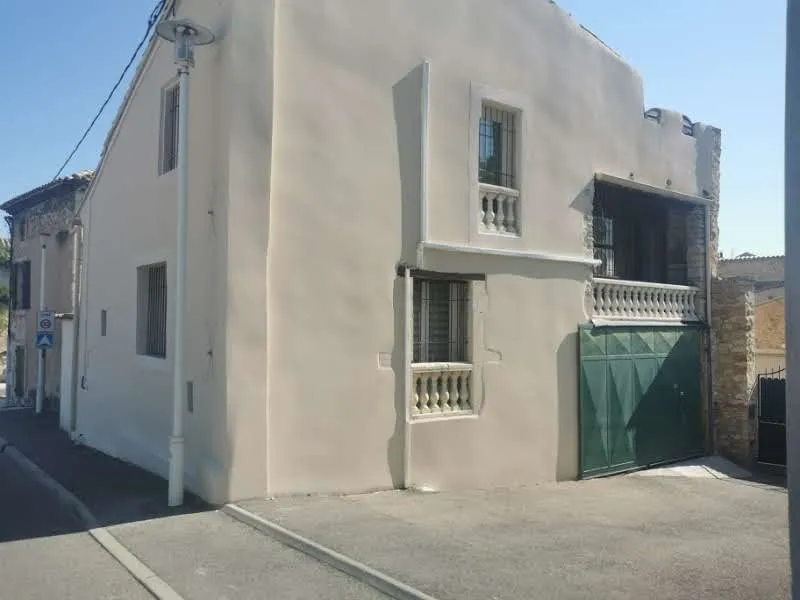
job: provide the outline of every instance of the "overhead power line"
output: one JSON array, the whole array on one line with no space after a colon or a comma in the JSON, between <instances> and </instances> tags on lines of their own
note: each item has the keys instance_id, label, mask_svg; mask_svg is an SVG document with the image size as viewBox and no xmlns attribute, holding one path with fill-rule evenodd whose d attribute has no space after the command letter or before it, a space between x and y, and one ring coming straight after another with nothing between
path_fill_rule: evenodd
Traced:
<instances>
[{"instance_id":1,"label":"overhead power line","mask_svg":"<svg viewBox=\"0 0 800 600\"><path fill-rule=\"evenodd\" d=\"M58 178L74 156L102 114L120 85L145 43L149 38L151 32L161 12L166 0L159 0L150 15L148 19L146 31L141 39L123 70L94 117L53 178L53 180Z\"/></svg>"}]
</instances>

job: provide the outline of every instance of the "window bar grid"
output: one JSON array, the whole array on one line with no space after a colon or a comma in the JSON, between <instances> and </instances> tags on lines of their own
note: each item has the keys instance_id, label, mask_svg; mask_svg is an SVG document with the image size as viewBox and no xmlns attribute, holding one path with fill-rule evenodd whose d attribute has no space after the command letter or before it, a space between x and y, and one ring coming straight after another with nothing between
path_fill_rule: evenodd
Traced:
<instances>
[{"instance_id":1,"label":"window bar grid","mask_svg":"<svg viewBox=\"0 0 800 600\"><path fill-rule=\"evenodd\" d=\"M413 362L468 362L469 335L468 312L469 298L468 284L464 282L438 281L428 281L416 280L414 286L414 329Z\"/></svg>"},{"instance_id":2,"label":"window bar grid","mask_svg":"<svg viewBox=\"0 0 800 600\"><path fill-rule=\"evenodd\" d=\"M516 146L516 125L517 115L513 112L490 105L484 104L482 110L479 132L479 182L510 188L515 188Z\"/></svg>"},{"instance_id":3,"label":"window bar grid","mask_svg":"<svg viewBox=\"0 0 800 600\"><path fill-rule=\"evenodd\" d=\"M166 358L166 314L167 310L166 285L166 265L158 265L148 268L146 324L146 333L145 354L161 358Z\"/></svg>"}]
</instances>

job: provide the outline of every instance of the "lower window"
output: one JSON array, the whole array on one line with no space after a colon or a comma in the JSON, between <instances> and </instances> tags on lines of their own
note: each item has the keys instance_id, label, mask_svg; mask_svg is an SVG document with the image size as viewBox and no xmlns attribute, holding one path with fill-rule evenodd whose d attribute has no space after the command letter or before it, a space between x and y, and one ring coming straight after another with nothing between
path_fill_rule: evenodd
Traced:
<instances>
[{"instance_id":1,"label":"lower window","mask_svg":"<svg viewBox=\"0 0 800 600\"><path fill-rule=\"evenodd\" d=\"M469 290L468 283L460 281L414 279L414 337L413 362L467 362L469 341L468 330L468 316Z\"/></svg>"},{"instance_id":2,"label":"lower window","mask_svg":"<svg viewBox=\"0 0 800 600\"><path fill-rule=\"evenodd\" d=\"M470 363L470 285L465 281L415 279L413 293L413 351L411 412L414 417L472 412L474 404L472 396L473 367Z\"/></svg>"}]
</instances>

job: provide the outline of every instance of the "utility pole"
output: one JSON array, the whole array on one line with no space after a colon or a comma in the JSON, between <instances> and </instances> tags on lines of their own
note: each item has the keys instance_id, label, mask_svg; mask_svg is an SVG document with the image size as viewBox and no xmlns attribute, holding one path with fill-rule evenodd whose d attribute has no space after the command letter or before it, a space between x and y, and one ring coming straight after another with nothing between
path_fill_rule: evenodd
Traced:
<instances>
[{"instance_id":1,"label":"utility pole","mask_svg":"<svg viewBox=\"0 0 800 600\"><path fill-rule=\"evenodd\" d=\"M43 409L45 380L45 353L46 351L43 347L38 349L37 364L37 381L35 405L35 414L41 414ZM37 329L38 327L38 315L46 309L45 295L46 289L46 278L47 240L48 234L41 234L41 249L40 272L39 299L39 312L37 315Z\"/></svg>"},{"instance_id":2,"label":"utility pole","mask_svg":"<svg viewBox=\"0 0 800 600\"><path fill-rule=\"evenodd\" d=\"M785 127L785 232L786 254L785 260L786 310L786 361L787 459L787 467L789 498L789 532L792 575L792 598L800 598L800 428L800 344L800 0L788 0L787 7Z\"/></svg>"}]
</instances>

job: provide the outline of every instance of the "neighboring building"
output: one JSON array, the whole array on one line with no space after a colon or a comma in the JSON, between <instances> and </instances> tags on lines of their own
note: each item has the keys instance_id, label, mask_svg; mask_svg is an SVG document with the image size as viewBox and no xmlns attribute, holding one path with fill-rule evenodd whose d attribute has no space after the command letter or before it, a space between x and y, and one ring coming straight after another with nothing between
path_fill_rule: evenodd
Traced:
<instances>
[{"instance_id":1,"label":"neighboring building","mask_svg":"<svg viewBox=\"0 0 800 600\"><path fill-rule=\"evenodd\" d=\"M307 492L353 492L407 486L446 488L515 485L584 477L702 453L708 444L704 432L706 283L716 267L720 131L664 109L644 111L642 81L633 68L547 0L293 0L181 1L177 13L222 33L214 45L198 49L191 79L187 335L186 478L189 487L210 501ZM103 158L79 215L86 228L82 285L76 437L103 451L166 475L172 414L177 97L171 45L155 38L150 44L106 142Z\"/></svg>"},{"instance_id":2,"label":"neighboring building","mask_svg":"<svg viewBox=\"0 0 800 600\"><path fill-rule=\"evenodd\" d=\"M7 390L6 406L30 406L34 401L37 376L37 353L35 337L40 294L41 250L43 242L47 248L45 307L58 313L70 313L72 309L73 222L75 208L82 199L93 175L93 171L83 171L51 182L6 201L0 208L10 214L8 221L11 234L11 246L10 309L8 335ZM46 352L45 367L45 408L59 410L62 337L57 329L54 346Z\"/></svg>"},{"instance_id":3,"label":"neighboring building","mask_svg":"<svg viewBox=\"0 0 800 600\"><path fill-rule=\"evenodd\" d=\"M770 372L785 367L785 293L784 256L757 256L750 253L745 253L734 258L719 260L719 275L723 278L735 278L752 283L754 294L753 302L754 308L754 336L756 351L756 373Z\"/></svg>"}]
</instances>

